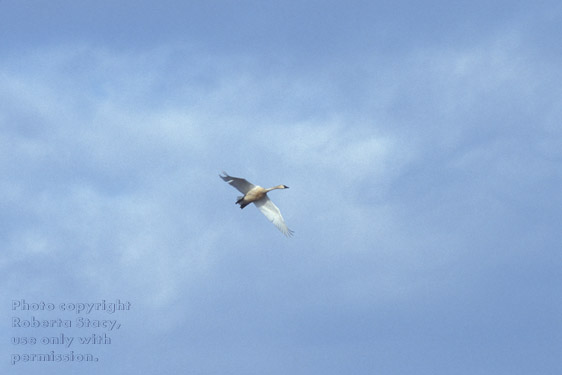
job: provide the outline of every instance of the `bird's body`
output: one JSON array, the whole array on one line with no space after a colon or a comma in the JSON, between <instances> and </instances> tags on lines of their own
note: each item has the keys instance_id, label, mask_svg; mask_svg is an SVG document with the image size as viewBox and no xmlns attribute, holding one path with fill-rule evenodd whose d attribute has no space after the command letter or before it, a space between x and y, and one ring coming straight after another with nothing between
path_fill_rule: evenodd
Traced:
<instances>
[{"instance_id":1,"label":"bird's body","mask_svg":"<svg viewBox=\"0 0 562 375\"><path fill-rule=\"evenodd\" d=\"M267 192L276 189L280 189L289 188L284 185L280 185L272 188L266 189L260 186L256 186L250 190L243 196L239 197L236 203L239 204L241 209L248 205L266 197Z\"/></svg>"},{"instance_id":2,"label":"bird's body","mask_svg":"<svg viewBox=\"0 0 562 375\"><path fill-rule=\"evenodd\" d=\"M244 179L230 176L225 172L223 172L225 176L219 175L222 179L244 194L243 196L239 196L236 202L240 207L242 209L251 203L254 203L259 210L286 236L291 236L294 232L289 229L285 223L280 211L275 204L271 201L267 195L268 192L277 189L285 189L289 187L285 185L278 185L267 189L257 185L254 185Z\"/></svg>"}]
</instances>

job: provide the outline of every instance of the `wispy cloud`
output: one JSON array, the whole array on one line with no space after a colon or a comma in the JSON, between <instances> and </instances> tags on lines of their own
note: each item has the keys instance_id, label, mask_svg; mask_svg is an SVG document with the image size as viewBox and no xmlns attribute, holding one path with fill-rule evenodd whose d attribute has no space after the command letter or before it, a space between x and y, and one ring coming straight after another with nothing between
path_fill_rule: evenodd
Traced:
<instances>
[{"instance_id":1,"label":"wispy cloud","mask_svg":"<svg viewBox=\"0 0 562 375\"><path fill-rule=\"evenodd\" d=\"M166 324L149 328L154 336L178 329L188 331L206 346L214 339L227 341L244 334L247 342L267 342L264 352L289 343L305 350L318 350L321 341L334 352L349 353L364 343L379 347L369 339L375 327L392 320L385 315L400 311L402 324L410 318L424 320L433 311L454 311L456 321L476 319L447 306L447 299L493 278L494 266L508 265L513 274L524 268L533 244L549 251L560 238L552 224L559 221L560 147L560 74L552 60L537 62L520 35L507 33L470 45L420 48L386 61L374 54L364 61L341 65L326 64L312 74L289 64L272 67L246 54L222 59L176 44L135 52L79 45L37 49L0 63L1 167L6 177L0 182L4 251L0 261L9 293L40 295L42 284L62 287L70 281L78 281L68 295L123 295L166 318ZM272 195L296 236L288 242L252 207L241 211L233 205L237 193L216 176L222 169L261 185L288 184L292 189ZM469 295L471 306L490 303L491 295ZM275 339L266 337L270 332L284 334ZM265 329L252 331L249 321ZM174 340L178 348L191 344Z\"/></svg>"}]
</instances>

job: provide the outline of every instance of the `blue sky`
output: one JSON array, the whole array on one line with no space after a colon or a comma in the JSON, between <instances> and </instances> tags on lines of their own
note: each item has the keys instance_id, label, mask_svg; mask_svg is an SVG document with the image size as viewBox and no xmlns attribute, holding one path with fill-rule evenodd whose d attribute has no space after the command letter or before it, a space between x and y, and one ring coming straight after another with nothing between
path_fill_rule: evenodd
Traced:
<instances>
[{"instance_id":1,"label":"blue sky","mask_svg":"<svg viewBox=\"0 0 562 375\"><path fill-rule=\"evenodd\" d=\"M1 295L3 308L1 373L15 374L174 373L185 374L559 374L562 370L562 277L561 264L562 184L562 6L559 2L325 1L252 2L248 1L48 1L4 0L0 2L0 179ZM13 328L11 318L34 315L11 310L13 300L33 302L76 303L122 300L131 301L132 311L114 314L124 328L111 334L113 344L91 348L23 347L9 343L13 336L57 336L59 328ZM296 236L286 239L252 206L241 211L234 203L238 192L217 177L222 170L263 186L286 184L290 189L270 193ZM98 355L97 363L10 363L11 354L71 350ZM54 311L34 314L39 318L89 317ZM95 332L74 327L62 331L70 337ZM108 319L103 312L89 318Z\"/></svg>"}]
</instances>

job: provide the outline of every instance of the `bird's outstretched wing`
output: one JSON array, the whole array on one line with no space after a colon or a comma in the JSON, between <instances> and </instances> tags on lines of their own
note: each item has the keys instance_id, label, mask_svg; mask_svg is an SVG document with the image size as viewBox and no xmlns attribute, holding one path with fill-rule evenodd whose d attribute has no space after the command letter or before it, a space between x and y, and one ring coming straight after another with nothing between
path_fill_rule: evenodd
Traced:
<instances>
[{"instance_id":1,"label":"bird's outstretched wing","mask_svg":"<svg viewBox=\"0 0 562 375\"><path fill-rule=\"evenodd\" d=\"M224 176L220 175L218 176L220 177L234 187L239 191L244 194L245 194L253 188L256 186L252 184L251 183L244 179L230 176L225 172L223 171Z\"/></svg>"},{"instance_id":2,"label":"bird's outstretched wing","mask_svg":"<svg viewBox=\"0 0 562 375\"><path fill-rule=\"evenodd\" d=\"M266 196L254 202L255 205L284 235L288 237L292 236L294 232L288 228L282 216L280 211L276 205Z\"/></svg>"}]
</instances>

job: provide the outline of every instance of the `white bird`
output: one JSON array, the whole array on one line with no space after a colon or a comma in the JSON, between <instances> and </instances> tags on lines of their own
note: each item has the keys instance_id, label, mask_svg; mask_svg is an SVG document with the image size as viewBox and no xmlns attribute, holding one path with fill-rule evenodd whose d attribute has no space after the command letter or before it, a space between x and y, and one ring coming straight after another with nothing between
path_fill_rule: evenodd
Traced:
<instances>
[{"instance_id":1,"label":"white bird","mask_svg":"<svg viewBox=\"0 0 562 375\"><path fill-rule=\"evenodd\" d=\"M239 204L241 209L245 208L249 203L254 203L257 208L286 236L292 236L294 232L288 228L277 206L271 201L267 195L268 192L277 189L286 189L290 187L283 185L279 185L266 189L260 186L251 183L244 179L230 176L225 172L223 171L224 176L219 175L222 179L234 187L244 195L238 197L236 204Z\"/></svg>"}]
</instances>

